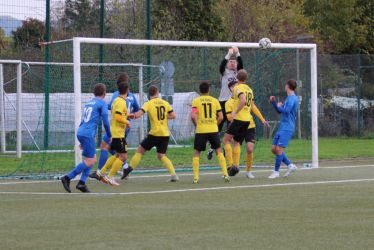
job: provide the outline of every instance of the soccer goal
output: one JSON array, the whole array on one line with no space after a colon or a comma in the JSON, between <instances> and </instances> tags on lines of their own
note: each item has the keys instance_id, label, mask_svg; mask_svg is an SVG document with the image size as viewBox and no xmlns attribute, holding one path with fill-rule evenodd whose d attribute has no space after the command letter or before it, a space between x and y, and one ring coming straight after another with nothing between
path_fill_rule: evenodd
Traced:
<instances>
[{"instance_id":1,"label":"soccer goal","mask_svg":"<svg viewBox=\"0 0 374 250\"><path fill-rule=\"evenodd\" d=\"M75 135L81 120L82 104L92 96L91 87L98 82L106 83L108 90L107 101L116 89L115 80L118 73L125 72L130 76L130 87L140 103L147 101L147 90L150 85L157 85L161 91L162 96L172 104L177 116L176 120L169 122L169 127L175 141L180 144L193 146L194 125L190 122L191 102L198 94L198 85L204 79L211 83L211 94L218 98L220 90L220 78L219 65L231 46L238 46L245 68L249 74L248 83L254 91L256 104L272 126L270 130L265 128L256 118L256 141L254 162L256 166L272 166L273 158L270 152L271 140L279 120L279 116L270 105L268 99L270 95L274 95L281 101L285 100L284 84L286 80L291 78L299 80L297 93L300 98L297 130L287 152L298 164L308 163L318 168L318 109L317 86L317 49L315 44L293 44L273 43L269 49L261 49L257 43L212 42L148 40L93 38L74 38L69 40L49 42L44 48L49 50L49 63L17 64L22 78L17 78L22 87L22 113L18 113L21 119L14 119L22 129L22 141L20 145L24 149L39 151L22 123L22 118L29 128L34 139L43 154L23 154L21 163L17 168L18 172L41 173L62 173L81 160L81 153ZM129 140L131 147L136 147L147 131L147 118L133 122ZM13 80L13 86L9 84L3 87L7 94L13 94L16 102L17 89ZM7 72L17 72L16 68L6 70L4 65L4 82L11 78ZM37 133L33 128L32 122L25 117L36 118ZM190 166L190 161L177 162L177 166ZM180 150L183 156L189 149L192 155L193 147ZM15 132L7 133L7 141ZM170 158L180 157L178 152ZM25 93L30 94L26 99Z\"/></svg>"}]
</instances>

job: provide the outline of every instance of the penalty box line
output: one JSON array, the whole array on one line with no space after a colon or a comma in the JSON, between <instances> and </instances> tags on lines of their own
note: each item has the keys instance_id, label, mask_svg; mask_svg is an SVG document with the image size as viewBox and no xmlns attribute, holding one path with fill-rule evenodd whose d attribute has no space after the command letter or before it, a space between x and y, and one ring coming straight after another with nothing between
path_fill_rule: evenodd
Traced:
<instances>
[{"instance_id":1,"label":"penalty box line","mask_svg":"<svg viewBox=\"0 0 374 250\"><path fill-rule=\"evenodd\" d=\"M358 165L336 166L325 167L315 168L298 168L297 172L298 171L309 170L314 170L321 169L319 170L328 169L340 169L359 168L370 167L374 167L373 163L367 165ZM37 184L50 183L59 182L59 180L47 180L42 181L28 181L6 182L0 183L0 187L2 185L7 185L28 184ZM133 175L132 174L131 179L155 178L160 178L170 176L167 174L157 174L159 175L154 174L155 175ZM219 171L215 171L213 172L205 172L200 173L200 176L211 175L218 175L223 173ZM253 170L252 172L256 173L271 172L271 170ZM193 173L181 173L183 174L178 174L178 176L193 176ZM75 181L77 180L73 180L71 181Z\"/></svg>"},{"instance_id":2,"label":"penalty box line","mask_svg":"<svg viewBox=\"0 0 374 250\"><path fill-rule=\"evenodd\" d=\"M204 191L227 190L236 189L240 189L263 188L276 187L299 186L316 185L331 184L354 183L363 182L367 182L374 181L374 178L370 179L357 179L335 180L327 181L305 182L284 183L270 184L247 185L233 186L227 186L213 187L203 188L181 189L162 190L148 191L126 192L122 192L114 193L116 192L104 193L69 193L39 192L0 192L0 194L4 194L13 195L17 194L20 195L57 195L78 196L76 195L89 197L90 196L122 196L145 195L159 194L172 193L193 192Z\"/></svg>"}]
</instances>

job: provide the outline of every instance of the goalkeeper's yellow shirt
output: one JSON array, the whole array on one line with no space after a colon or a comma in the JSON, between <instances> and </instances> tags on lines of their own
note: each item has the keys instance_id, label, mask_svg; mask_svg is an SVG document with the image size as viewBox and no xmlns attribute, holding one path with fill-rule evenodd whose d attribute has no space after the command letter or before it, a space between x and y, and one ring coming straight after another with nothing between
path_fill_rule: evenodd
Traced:
<instances>
[{"instance_id":1,"label":"goalkeeper's yellow shirt","mask_svg":"<svg viewBox=\"0 0 374 250\"><path fill-rule=\"evenodd\" d=\"M125 119L127 120L127 114L128 116L127 110L126 101L123 97L119 96L113 102L111 108L112 115L110 128L112 135L113 138L124 138L125 136L126 125L117 121L115 118L115 114L119 114L120 115Z\"/></svg>"},{"instance_id":2,"label":"goalkeeper's yellow shirt","mask_svg":"<svg viewBox=\"0 0 374 250\"><path fill-rule=\"evenodd\" d=\"M236 120L238 120L248 122L251 120L251 114L250 114L253 101L253 92L251 88L246 84L245 83L241 83L234 87L233 92L234 106L233 110L234 110L238 107L240 102L239 97L240 95L244 95L246 100L245 103L244 107L236 114L235 119Z\"/></svg>"},{"instance_id":3,"label":"goalkeeper's yellow shirt","mask_svg":"<svg viewBox=\"0 0 374 250\"><path fill-rule=\"evenodd\" d=\"M216 98L209 96L202 96L195 98L192 103L192 106L193 112L197 112L198 115L197 124L196 128L195 133L199 134L204 133L213 133L218 132L217 115L217 113L221 111L221 107L219 102Z\"/></svg>"},{"instance_id":4,"label":"goalkeeper's yellow shirt","mask_svg":"<svg viewBox=\"0 0 374 250\"><path fill-rule=\"evenodd\" d=\"M226 116L228 119L230 115L231 117L232 110L233 112L234 104L234 100L235 99L231 98L227 101L226 100L225 106ZM256 126L252 115L250 112L250 123L248 127L248 129L255 128Z\"/></svg>"},{"instance_id":5,"label":"goalkeeper's yellow shirt","mask_svg":"<svg viewBox=\"0 0 374 250\"><path fill-rule=\"evenodd\" d=\"M150 121L151 129L149 132L150 135L157 136L169 136L170 134L168 126L168 113L174 112L171 106L167 101L163 100L160 98L154 98L144 103L144 104L141 109L144 113L148 113L148 114Z\"/></svg>"}]
</instances>

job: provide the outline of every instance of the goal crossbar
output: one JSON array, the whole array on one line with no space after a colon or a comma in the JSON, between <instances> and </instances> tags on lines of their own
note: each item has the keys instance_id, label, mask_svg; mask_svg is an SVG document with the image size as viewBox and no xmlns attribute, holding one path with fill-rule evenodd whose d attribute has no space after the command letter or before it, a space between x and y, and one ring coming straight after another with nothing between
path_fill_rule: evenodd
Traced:
<instances>
[{"instance_id":1,"label":"goal crossbar","mask_svg":"<svg viewBox=\"0 0 374 250\"><path fill-rule=\"evenodd\" d=\"M226 42L215 42L193 41L152 40L126 39L101 38L73 37L73 52L74 74L74 89L76 109L75 112L75 127L78 128L81 118L80 102L81 100L81 44L96 44L100 45L107 44L127 45L150 46L163 46L186 47L210 47L225 48L235 46L242 48L252 48L256 49L260 48L258 43ZM303 49L310 50L311 80L311 112L312 122L311 126L312 130L312 165L314 168L318 168L318 109L317 86L317 48L316 44L288 43L272 43L270 49ZM81 157L79 154L78 145L79 147L78 141L76 141L76 162L80 161Z\"/></svg>"}]
</instances>

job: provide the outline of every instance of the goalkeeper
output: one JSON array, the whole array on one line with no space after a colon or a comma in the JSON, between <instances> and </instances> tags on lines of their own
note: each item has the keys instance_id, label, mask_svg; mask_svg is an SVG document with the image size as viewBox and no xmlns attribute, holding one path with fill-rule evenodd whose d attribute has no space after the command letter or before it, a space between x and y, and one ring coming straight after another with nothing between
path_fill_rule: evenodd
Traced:
<instances>
[{"instance_id":1,"label":"goalkeeper","mask_svg":"<svg viewBox=\"0 0 374 250\"><path fill-rule=\"evenodd\" d=\"M221 89L219 97L219 102L222 110L223 116L223 121L219 124L218 128L220 133L221 132L225 123L228 128L228 123L226 115L225 103L231 98L232 94L228 86L229 82L235 79L239 70L243 69L243 62L237 47L228 48L228 52L224 58L221 62L219 69L220 75ZM208 160L212 160L214 150L210 149L207 154Z\"/></svg>"}]
</instances>

